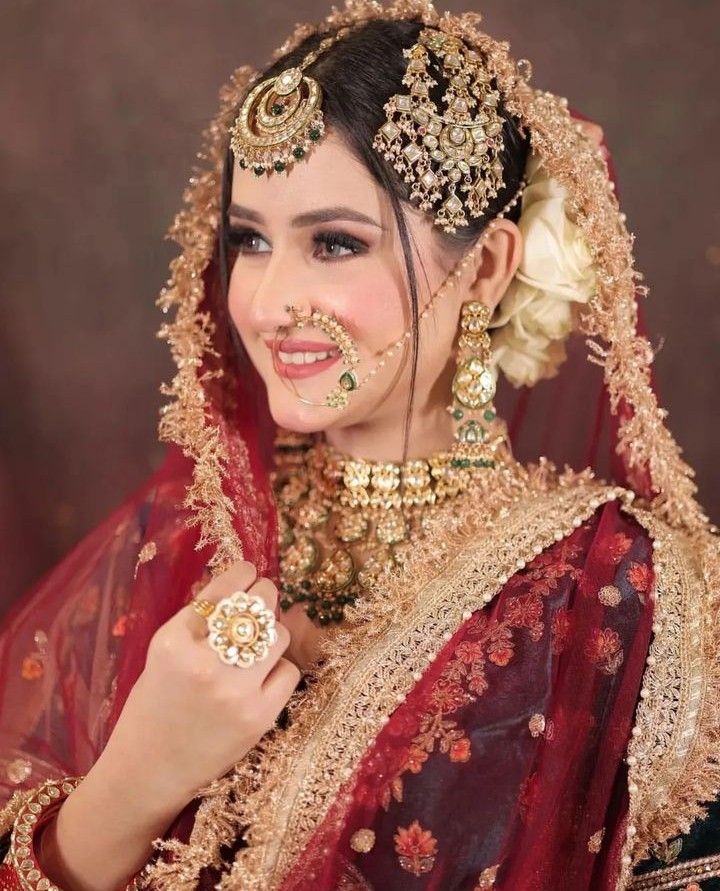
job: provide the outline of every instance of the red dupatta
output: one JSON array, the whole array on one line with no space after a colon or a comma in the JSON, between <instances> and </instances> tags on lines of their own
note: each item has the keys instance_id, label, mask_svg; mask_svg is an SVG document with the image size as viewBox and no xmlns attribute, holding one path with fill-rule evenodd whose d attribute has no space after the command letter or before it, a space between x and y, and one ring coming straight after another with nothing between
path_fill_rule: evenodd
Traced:
<instances>
[{"instance_id":1,"label":"red dupatta","mask_svg":"<svg viewBox=\"0 0 720 891\"><path fill-rule=\"evenodd\" d=\"M440 848L454 812L471 810L470 796L492 790L505 809L495 817L496 838L485 823L491 812L470 823L466 849L460 836L450 846L462 865L451 875L458 888L485 881L481 873L501 863L513 881L556 881L572 839L578 887L613 887L623 842L623 754L640 686L651 621L649 542L632 519L608 505L597 513L590 496L578 528L555 547L545 540L536 562L493 591L492 606L455 623L450 638L358 760L350 794L324 803L329 810L287 873L284 888L301 888L303 881L374 883L386 857L400 878L419 888L423 857L450 870ZM37 785L44 777L86 772L98 756L142 667L151 633L189 599L210 571L243 554L264 574L275 575L275 515L265 475L272 431L262 391L251 369L238 368L220 285L217 225L221 204L219 173L225 158L228 125L250 73L246 69L222 92L223 108L207 133L206 169L197 170L171 233L182 248L160 302L162 309L176 308L176 318L163 328L179 368L161 424L162 436L176 443L160 470L7 615L0 640L0 748L5 793ZM663 425L656 426L658 453L645 451L652 408L631 381L597 373L592 389L580 386L582 365L573 353L558 378L506 402L514 446L522 457L535 453L533 438L550 444L546 451L582 467L590 454L611 478L646 496L661 491L666 516L677 506L678 525L694 528L699 522L685 473ZM189 839L193 865L188 882L206 883L241 843L239 827L231 825L204 848L213 810L205 796ZM527 694L522 715L529 720L511 769L504 774L484 772L492 759L473 760L492 740L493 721L508 722L521 703L505 696L505 684ZM462 688L464 700L443 713L458 734L421 755L417 738L449 676L464 672L487 691ZM554 116L562 114L545 93L518 106L535 123L538 143L552 163ZM632 268L609 273L621 250L614 242L603 267L603 288L627 287ZM355 826L375 832L376 845L363 856L348 844ZM553 566L558 586L544 594L532 593L535 575L548 569ZM631 343L639 387L648 369L641 336ZM560 616L568 616L572 630L567 649L553 650ZM591 325L592 333L609 340L607 306ZM586 146L578 141L578 169L598 172ZM573 775L567 802L557 790L563 768ZM631 543L618 562L607 556L617 538ZM599 593L610 586L621 593L617 606L602 602ZM561 731L578 746L562 751L552 745ZM372 768L374 758L389 766L391 785ZM587 412L587 392L599 392L597 412ZM435 806L443 824L431 828L427 809ZM508 632L513 647L487 649ZM508 737L493 750L503 764ZM603 858L587 859L591 844L603 851ZM570 542L579 549L570 560L562 549ZM179 819L173 833L184 838L185 823ZM221 785L215 805L234 787ZM572 429L559 443L549 434ZM625 354L620 352L611 361L621 369ZM230 871L222 878L228 889L235 880ZM499 699L509 711L492 713ZM183 860L180 846L167 860ZM598 241L607 235L596 218ZM583 423L574 410L580 396Z\"/></svg>"}]
</instances>

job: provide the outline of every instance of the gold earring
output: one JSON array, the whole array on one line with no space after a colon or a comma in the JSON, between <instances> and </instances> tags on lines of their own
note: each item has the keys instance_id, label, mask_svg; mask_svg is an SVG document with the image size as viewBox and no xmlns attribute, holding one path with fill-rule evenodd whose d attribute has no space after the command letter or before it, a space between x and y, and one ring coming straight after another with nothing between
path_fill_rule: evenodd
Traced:
<instances>
[{"instance_id":1,"label":"gold earring","mask_svg":"<svg viewBox=\"0 0 720 891\"><path fill-rule=\"evenodd\" d=\"M453 403L447 408L456 422L455 437L456 442L454 463L461 467L494 467L494 461L488 457L488 447L489 434L484 422L493 422L496 416L493 400L496 390L496 381L491 365L491 343L487 328L493 312L477 300L464 303L461 311L457 361L457 369L452 382Z\"/></svg>"}]
</instances>

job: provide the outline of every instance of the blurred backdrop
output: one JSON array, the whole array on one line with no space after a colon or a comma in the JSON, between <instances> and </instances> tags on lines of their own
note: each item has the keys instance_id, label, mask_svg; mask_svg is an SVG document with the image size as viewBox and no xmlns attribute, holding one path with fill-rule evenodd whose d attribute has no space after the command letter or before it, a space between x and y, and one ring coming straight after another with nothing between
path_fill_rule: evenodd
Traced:
<instances>
[{"instance_id":1,"label":"blurred backdrop","mask_svg":"<svg viewBox=\"0 0 720 891\"><path fill-rule=\"evenodd\" d=\"M0 108L2 165L0 231L0 418L0 610L41 574L155 467L162 455L155 434L159 382L171 374L165 346L153 337L160 320L154 301L175 250L162 236L177 208L205 124L216 111L218 87L238 64L263 65L297 20L318 20L328 9L322 0L171 0L108 2L81 0L4 0L0 13ZM482 11L487 30L510 41L514 56L532 59L535 85L567 96L572 107L602 124L615 160L622 203L635 236L638 263L651 289L646 318L658 352L657 377L672 429L698 473L702 500L716 521L720 515L720 483L715 465L719 434L720 330L720 172L716 161L720 132L720 96L717 68L718 1L624 0L449 0L439 8Z\"/></svg>"}]
</instances>

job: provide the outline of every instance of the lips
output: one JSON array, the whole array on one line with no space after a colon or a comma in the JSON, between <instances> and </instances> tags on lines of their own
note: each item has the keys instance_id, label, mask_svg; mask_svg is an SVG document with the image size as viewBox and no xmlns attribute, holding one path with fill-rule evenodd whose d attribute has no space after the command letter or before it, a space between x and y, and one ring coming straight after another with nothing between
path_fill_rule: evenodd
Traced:
<instances>
[{"instance_id":1,"label":"lips","mask_svg":"<svg viewBox=\"0 0 720 891\"><path fill-rule=\"evenodd\" d=\"M273 363L276 371L280 376L292 379L299 379L314 376L326 370L335 364L340 358L340 353L336 346L332 343L286 338L277 342L265 340L266 346L270 349L273 355Z\"/></svg>"}]
</instances>

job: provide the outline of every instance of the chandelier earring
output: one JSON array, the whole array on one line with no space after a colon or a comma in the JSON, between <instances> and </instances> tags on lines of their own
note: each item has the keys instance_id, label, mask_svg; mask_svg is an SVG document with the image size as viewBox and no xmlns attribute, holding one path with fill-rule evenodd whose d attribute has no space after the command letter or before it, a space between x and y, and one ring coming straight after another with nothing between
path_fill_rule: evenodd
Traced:
<instances>
[{"instance_id":1,"label":"chandelier earring","mask_svg":"<svg viewBox=\"0 0 720 891\"><path fill-rule=\"evenodd\" d=\"M458 467L494 467L493 454L496 446L489 427L497 416L493 401L496 390L496 379L491 360L491 343L487 328L493 312L480 301L470 301L463 304L460 318L456 372L452 384L452 403L447 407L455 423L454 465Z\"/></svg>"}]
</instances>

